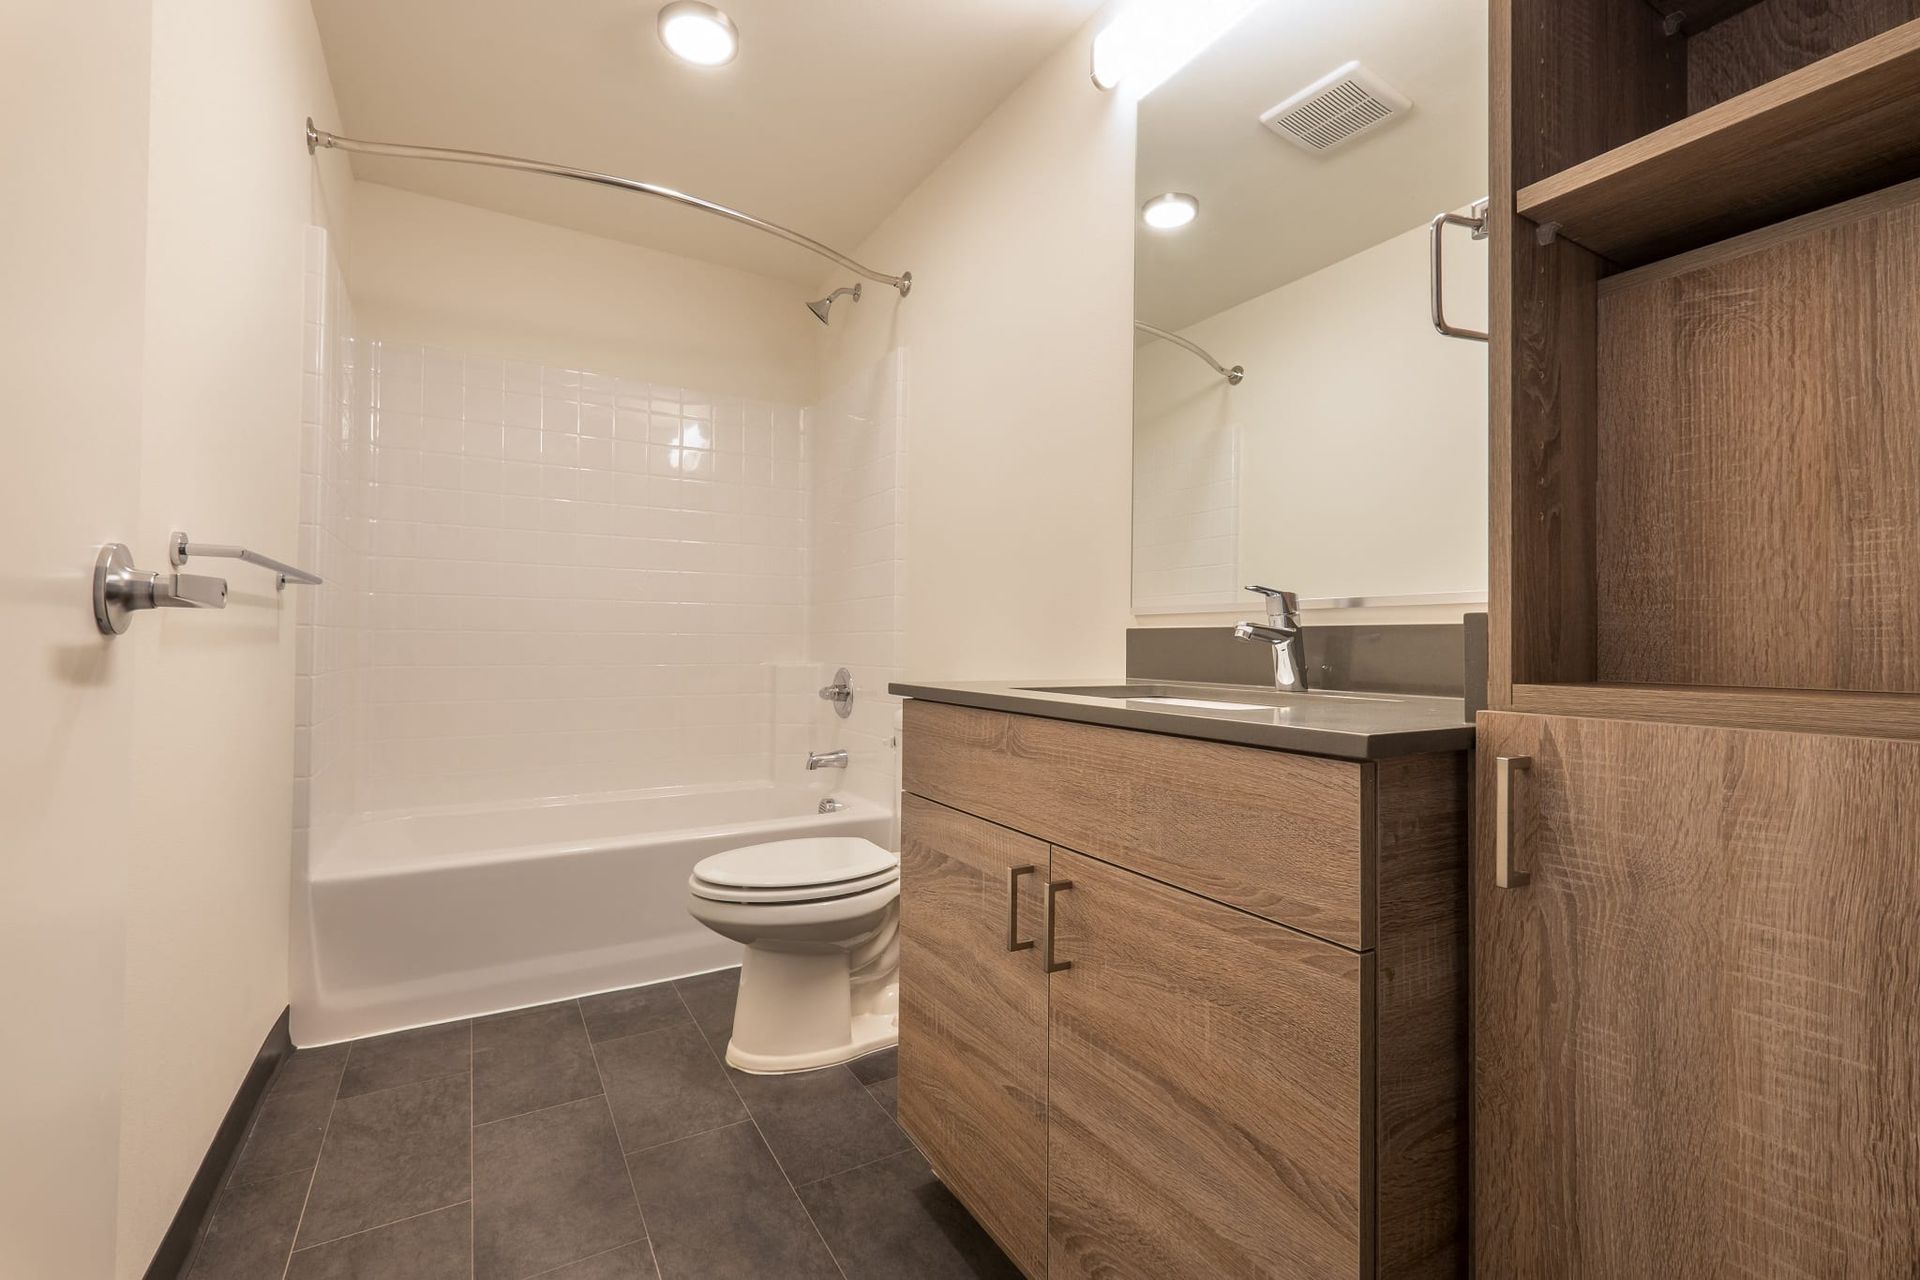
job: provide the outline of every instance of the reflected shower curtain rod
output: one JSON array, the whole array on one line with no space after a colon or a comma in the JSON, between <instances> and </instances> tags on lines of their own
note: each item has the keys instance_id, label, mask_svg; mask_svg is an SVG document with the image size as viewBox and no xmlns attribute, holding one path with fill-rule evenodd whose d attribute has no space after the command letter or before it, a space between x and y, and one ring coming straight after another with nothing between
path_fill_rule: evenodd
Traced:
<instances>
[{"instance_id":1,"label":"reflected shower curtain rod","mask_svg":"<svg viewBox=\"0 0 1920 1280\"><path fill-rule=\"evenodd\" d=\"M1201 359L1223 376L1230 385L1237 385L1244 379L1245 373L1244 367L1240 365L1225 367L1207 351L1191 341L1177 334L1137 320L1133 326L1139 331L1182 347Z\"/></svg>"},{"instance_id":2,"label":"reflected shower curtain rod","mask_svg":"<svg viewBox=\"0 0 1920 1280\"><path fill-rule=\"evenodd\" d=\"M358 140L316 128L310 116L306 123L306 145L310 154L321 148L339 149L350 153L475 165L544 174L615 188L663 199L734 221L775 236L817 254L869 280L894 287L903 298L913 285L911 271L896 276L876 271L803 234L734 209L671 188L604 173L489 152Z\"/></svg>"}]
</instances>

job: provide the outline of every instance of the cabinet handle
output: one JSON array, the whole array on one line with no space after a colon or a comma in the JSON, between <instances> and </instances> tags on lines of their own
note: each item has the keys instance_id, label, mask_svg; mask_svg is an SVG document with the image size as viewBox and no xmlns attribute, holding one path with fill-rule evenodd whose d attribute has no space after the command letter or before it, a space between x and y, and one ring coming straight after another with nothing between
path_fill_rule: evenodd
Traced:
<instances>
[{"instance_id":1,"label":"cabinet handle","mask_svg":"<svg viewBox=\"0 0 1920 1280\"><path fill-rule=\"evenodd\" d=\"M1008 907L1007 951L1016 952L1033 948L1035 944L1034 940L1020 940L1018 936L1019 930L1018 916L1019 912L1018 900L1019 882L1021 876L1032 873L1037 869L1032 865L1023 865L1010 868L1007 876Z\"/></svg>"},{"instance_id":2,"label":"cabinet handle","mask_svg":"<svg viewBox=\"0 0 1920 1280\"><path fill-rule=\"evenodd\" d=\"M1496 806L1495 873L1496 885L1502 889L1519 888L1529 883L1531 874L1515 869L1513 859L1514 808L1516 795L1515 774L1529 771L1533 763L1530 756L1497 756L1496 761Z\"/></svg>"},{"instance_id":3,"label":"cabinet handle","mask_svg":"<svg viewBox=\"0 0 1920 1280\"><path fill-rule=\"evenodd\" d=\"M1056 898L1059 892L1074 888L1071 880L1049 881L1044 887L1043 908L1044 913L1043 928L1045 943L1043 953L1044 971L1049 974L1066 970L1072 967L1071 961L1056 961L1055 955Z\"/></svg>"}]
</instances>

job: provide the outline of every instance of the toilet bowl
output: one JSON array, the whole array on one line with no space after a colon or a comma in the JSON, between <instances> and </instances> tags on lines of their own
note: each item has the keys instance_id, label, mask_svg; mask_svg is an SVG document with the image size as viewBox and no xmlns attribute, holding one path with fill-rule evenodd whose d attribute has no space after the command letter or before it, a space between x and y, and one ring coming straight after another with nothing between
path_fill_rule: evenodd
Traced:
<instances>
[{"instance_id":1,"label":"toilet bowl","mask_svg":"<svg viewBox=\"0 0 1920 1280\"><path fill-rule=\"evenodd\" d=\"M742 972L726 1062L743 1071L771 1075L837 1064L898 1043L898 856L859 837L820 837L770 842L730 850L701 860L690 878L689 913L708 928L743 945Z\"/></svg>"}]
</instances>

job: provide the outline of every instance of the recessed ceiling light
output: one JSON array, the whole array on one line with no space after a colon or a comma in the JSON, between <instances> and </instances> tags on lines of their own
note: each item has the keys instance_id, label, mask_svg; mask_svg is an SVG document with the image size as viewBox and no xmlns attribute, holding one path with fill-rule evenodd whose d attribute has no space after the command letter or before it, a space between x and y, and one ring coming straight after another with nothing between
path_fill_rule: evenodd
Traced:
<instances>
[{"instance_id":1,"label":"recessed ceiling light","mask_svg":"<svg viewBox=\"0 0 1920 1280\"><path fill-rule=\"evenodd\" d=\"M722 11L700 0L674 0L659 11L658 26L660 38L669 51L684 60L702 66L719 66L731 61L738 51L738 34L733 22Z\"/></svg>"},{"instance_id":2,"label":"recessed ceiling light","mask_svg":"<svg viewBox=\"0 0 1920 1280\"><path fill-rule=\"evenodd\" d=\"M1142 218L1148 227L1158 230L1171 230L1184 227L1193 221L1197 215L1198 205L1197 199L1191 195L1177 192L1169 192L1151 199L1142 206Z\"/></svg>"}]
</instances>

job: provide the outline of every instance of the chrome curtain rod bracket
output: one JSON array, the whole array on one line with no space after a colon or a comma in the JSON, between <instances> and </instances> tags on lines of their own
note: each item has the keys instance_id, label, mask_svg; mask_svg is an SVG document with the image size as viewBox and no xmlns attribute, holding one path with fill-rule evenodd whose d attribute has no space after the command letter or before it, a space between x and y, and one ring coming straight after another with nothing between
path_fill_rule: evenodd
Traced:
<instances>
[{"instance_id":1,"label":"chrome curtain rod bracket","mask_svg":"<svg viewBox=\"0 0 1920 1280\"><path fill-rule=\"evenodd\" d=\"M369 155L473 165L544 174L651 196L712 214L770 234L825 258L866 279L895 288L901 297L908 296L914 280L910 271L894 276L869 268L822 243L789 228L671 188L605 173L490 152L381 142L349 138L316 128L310 116L306 123L306 144L310 154L322 148Z\"/></svg>"},{"instance_id":2,"label":"chrome curtain rod bracket","mask_svg":"<svg viewBox=\"0 0 1920 1280\"><path fill-rule=\"evenodd\" d=\"M190 557L235 559L273 571L277 576L277 589L283 589L290 582L308 585L323 585L323 579L317 575L242 547L210 544L192 543L184 532L176 531L169 538L169 561L176 568L185 564Z\"/></svg>"},{"instance_id":3,"label":"chrome curtain rod bracket","mask_svg":"<svg viewBox=\"0 0 1920 1280\"><path fill-rule=\"evenodd\" d=\"M1207 351L1189 340L1173 332L1136 320L1134 326L1136 330L1184 348L1205 362L1226 379L1229 385L1239 386L1245 376L1244 366L1225 367Z\"/></svg>"}]
</instances>

